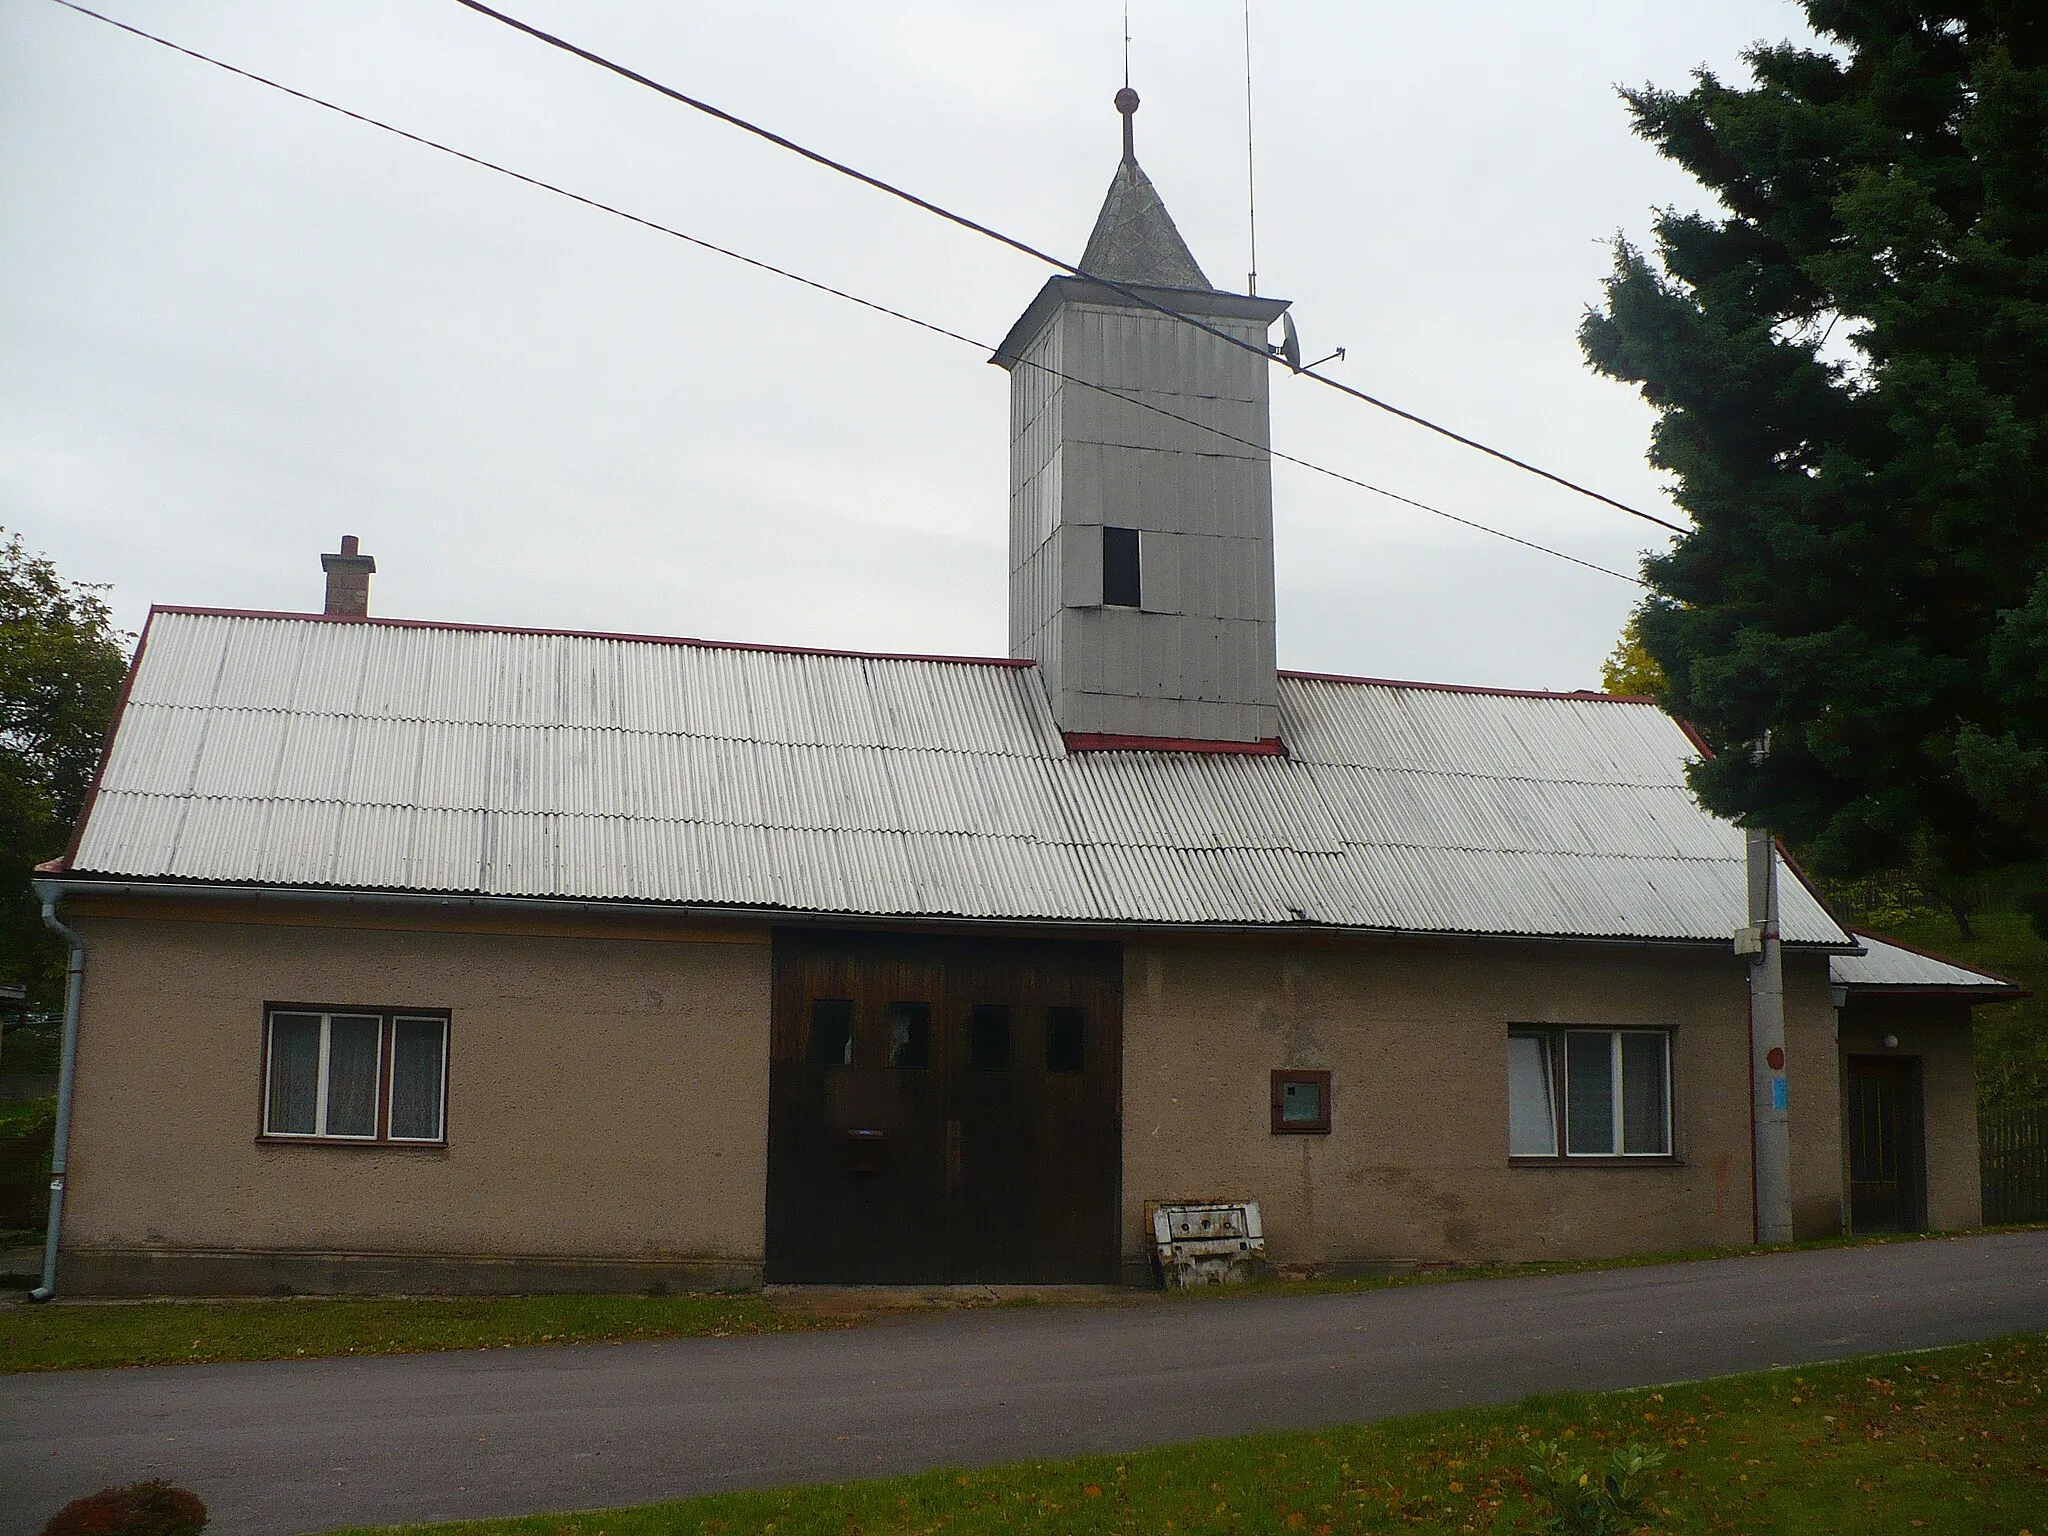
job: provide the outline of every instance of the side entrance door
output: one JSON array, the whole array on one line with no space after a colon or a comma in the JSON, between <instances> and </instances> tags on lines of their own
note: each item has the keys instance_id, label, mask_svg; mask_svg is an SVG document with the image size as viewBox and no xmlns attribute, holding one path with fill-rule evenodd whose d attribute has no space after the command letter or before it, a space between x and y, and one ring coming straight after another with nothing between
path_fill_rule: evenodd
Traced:
<instances>
[{"instance_id":1,"label":"side entrance door","mask_svg":"<svg viewBox=\"0 0 2048 1536\"><path fill-rule=\"evenodd\" d=\"M775 938L766 1271L778 1283L1109 1282L1118 1278L1120 1169L1121 947L1113 943L966 939L788 930Z\"/></svg>"},{"instance_id":2,"label":"side entrance door","mask_svg":"<svg viewBox=\"0 0 2048 1536\"><path fill-rule=\"evenodd\" d=\"M1847 1065L1847 1121L1851 1230L1857 1233L1922 1230L1925 1225L1925 1163L1919 1063L1915 1058L1891 1056L1850 1056Z\"/></svg>"}]
</instances>

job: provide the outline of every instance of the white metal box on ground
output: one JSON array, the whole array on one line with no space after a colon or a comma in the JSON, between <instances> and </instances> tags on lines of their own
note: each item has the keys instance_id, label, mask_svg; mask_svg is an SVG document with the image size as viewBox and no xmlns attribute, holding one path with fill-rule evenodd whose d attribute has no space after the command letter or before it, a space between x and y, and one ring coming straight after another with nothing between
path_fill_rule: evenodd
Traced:
<instances>
[{"instance_id":1,"label":"white metal box on ground","mask_svg":"<svg viewBox=\"0 0 2048 1536\"><path fill-rule=\"evenodd\" d=\"M1260 1210L1257 1201L1148 1202L1147 1214L1162 1278L1168 1286L1188 1287L1196 1285L1241 1282L1251 1277L1255 1263L1263 1259L1265 1248Z\"/></svg>"}]
</instances>

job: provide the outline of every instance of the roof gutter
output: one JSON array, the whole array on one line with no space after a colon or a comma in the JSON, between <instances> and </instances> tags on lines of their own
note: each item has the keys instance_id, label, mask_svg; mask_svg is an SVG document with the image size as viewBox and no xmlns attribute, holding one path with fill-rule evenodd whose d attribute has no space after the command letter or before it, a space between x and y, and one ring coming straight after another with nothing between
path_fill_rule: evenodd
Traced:
<instances>
[{"instance_id":1,"label":"roof gutter","mask_svg":"<svg viewBox=\"0 0 2048 1536\"><path fill-rule=\"evenodd\" d=\"M2013 983L1990 984L1922 982L1918 983L1835 982L1848 997L1883 998L1913 996L1934 996L1963 999L1973 1003L2016 1002L2033 996L2032 991Z\"/></svg>"},{"instance_id":2,"label":"roof gutter","mask_svg":"<svg viewBox=\"0 0 2048 1536\"><path fill-rule=\"evenodd\" d=\"M635 914L777 923L785 925L887 927L940 924L982 928L1054 932L1105 931L1346 935L1359 937L1480 940L1550 944L1584 944L1729 950L1728 938L1646 937L1511 933L1335 925L1306 920L1283 923L1232 922L1197 923L994 917L948 914L826 912L758 906L647 902L615 899L511 896L147 880L74 875L37 881L39 892L46 886L74 895L97 893L148 898L218 898L266 904L304 904L362 908L395 907L459 912L510 911L544 914ZM1785 941L1787 950L1862 955L1862 945L1853 941Z\"/></svg>"},{"instance_id":3,"label":"roof gutter","mask_svg":"<svg viewBox=\"0 0 2048 1536\"><path fill-rule=\"evenodd\" d=\"M56 908L64 890L58 881L35 880L35 891L42 902L42 919L46 927L69 945L57 1113L53 1140L50 1197L41 1283L29 1293L32 1302L48 1302L54 1295L66 1179L85 953L84 939L60 920Z\"/></svg>"}]
</instances>

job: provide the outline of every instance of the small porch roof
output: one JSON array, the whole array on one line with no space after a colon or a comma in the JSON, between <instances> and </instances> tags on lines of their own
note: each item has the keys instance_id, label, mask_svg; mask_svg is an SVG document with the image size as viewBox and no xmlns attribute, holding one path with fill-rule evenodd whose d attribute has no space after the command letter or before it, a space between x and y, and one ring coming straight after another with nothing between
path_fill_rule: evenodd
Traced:
<instances>
[{"instance_id":1,"label":"small porch roof","mask_svg":"<svg viewBox=\"0 0 2048 1536\"><path fill-rule=\"evenodd\" d=\"M1854 993L1878 996L1937 994L1967 997L1977 1002L2010 1001L2030 994L2018 983L1994 973L1976 971L1928 951L1858 931L1853 933L1865 948L1862 955L1837 954L1830 957L1831 982Z\"/></svg>"}]
</instances>

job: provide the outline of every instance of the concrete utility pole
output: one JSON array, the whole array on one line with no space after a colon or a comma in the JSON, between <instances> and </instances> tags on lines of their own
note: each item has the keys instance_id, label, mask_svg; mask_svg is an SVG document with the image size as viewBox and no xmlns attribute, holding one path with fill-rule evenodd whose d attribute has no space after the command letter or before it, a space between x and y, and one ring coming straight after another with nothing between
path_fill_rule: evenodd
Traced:
<instances>
[{"instance_id":1,"label":"concrete utility pole","mask_svg":"<svg viewBox=\"0 0 2048 1536\"><path fill-rule=\"evenodd\" d=\"M1739 948L1752 955L1750 978L1750 1026L1752 1062L1755 1241L1768 1246L1792 1241L1789 1112L1776 849L1768 829L1747 829L1748 929Z\"/></svg>"}]
</instances>

